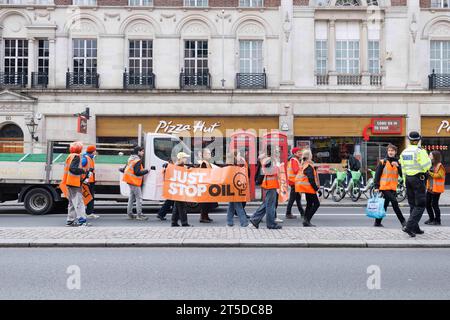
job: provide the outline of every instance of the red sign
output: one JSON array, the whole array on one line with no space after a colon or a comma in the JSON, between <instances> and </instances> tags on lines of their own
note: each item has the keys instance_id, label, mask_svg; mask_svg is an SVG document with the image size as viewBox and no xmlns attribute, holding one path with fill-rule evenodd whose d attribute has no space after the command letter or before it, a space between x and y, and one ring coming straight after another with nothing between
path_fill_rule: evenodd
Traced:
<instances>
[{"instance_id":1,"label":"red sign","mask_svg":"<svg viewBox=\"0 0 450 320\"><path fill-rule=\"evenodd\" d=\"M372 129L372 134L401 134L402 132L402 118L373 118L371 123Z\"/></svg>"},{"instance_id":2,"label":"red sign","mask_svg":"<svg viewBox=\"0 0 450 320\"><path fill-rule=\"evenodd\" d=\"M80 133L87 134L87 118L83 116L79 115L78 117L77 126L77 132Z\"/></svg>"}]
</instances>

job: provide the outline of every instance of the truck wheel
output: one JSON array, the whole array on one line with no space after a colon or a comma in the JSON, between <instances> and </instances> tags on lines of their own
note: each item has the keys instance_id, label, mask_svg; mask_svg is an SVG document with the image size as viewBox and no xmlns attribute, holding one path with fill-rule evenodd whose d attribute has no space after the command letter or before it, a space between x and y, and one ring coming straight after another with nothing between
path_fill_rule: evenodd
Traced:
<instances>
[{"instance_id":1,"label":"truck wheel","mask_svg":"<svg viewBox=\"0 0 450 320\"><path fill-rule=\"evenodd\" d=\"M29 191L25 196L24 201L24 205L28 213L35 215L43 215L48 213L52 210L54 206L54 202L52 194L47 189L41 188L37 188Z\"/></svg>"}]
</instances>

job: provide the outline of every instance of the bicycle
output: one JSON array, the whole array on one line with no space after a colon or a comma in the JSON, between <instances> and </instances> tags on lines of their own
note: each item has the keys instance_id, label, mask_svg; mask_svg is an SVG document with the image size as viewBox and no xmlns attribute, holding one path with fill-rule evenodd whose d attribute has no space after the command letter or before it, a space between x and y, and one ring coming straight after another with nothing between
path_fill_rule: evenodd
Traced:
<instances>
[{"instance_id":1,"label":"bicycle","mask_svg":"<svg viewBox=\"0 0 450 320\"><path fill-rule=\"evenodd\" d=\"M358 201L361 195L360 181L362 176L360 171L350 171L351 173L351 179L349 182L348 186L344 190L344 196L342 197L343 199L347 193L353 202L354 202Z\"/></svg>"},{"instance_id":2,"label":"bicycle","mask_svg":"<svg viewBox=\"0 0 450 320\"><path fill-rule=\"evenodd\" d=\"M374 183L375 171L370 169L368 169L369 172L371 176L372 177L368 179L366 185L361 189L361 193L366 197L366 199L372 198L374 194L373 192L374 188Z\"/></svg>"},{"instance_id":3,"label":"bicycle","mask_svg":"<svg viewBox=\"0 0 450 320\"><path fill-rule=\"evenodd\" d=\"M345 172L341 172L334 168L330 168L330 180L327 180L322 188L322 191L324 199L327 199L329 196L331 194L334 201L337 202L341 200L341 194L335 194L335 192L338 188L338 186L343 186L346 177L346 173ZM333 175L331 171L333 171L336 175L336 177L333 181Z\"/></svg>"}]
</instances>

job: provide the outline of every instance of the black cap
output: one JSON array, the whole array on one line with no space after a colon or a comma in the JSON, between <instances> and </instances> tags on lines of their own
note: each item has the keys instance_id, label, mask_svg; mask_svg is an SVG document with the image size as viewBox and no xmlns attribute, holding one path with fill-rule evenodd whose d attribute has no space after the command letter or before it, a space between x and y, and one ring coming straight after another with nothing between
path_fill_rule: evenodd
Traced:
<instances>
[{"instance_id":1,"label":"black cap","mask_svg":"<svg viewBox=\"0 0 450 320\"><path fill-rule=\"evenodd\" d=\"M144 148L140 146L136 146L133 151L133 154L137 155L140 151L144 150Z\"/></svg>"},{"instance_id":2,"label":"black cap","mask_svg":"<svg viewBox=\"0 0 450 320\"><path fill-rule=\"evenodd\" d=\"M411 141L417 141L421 140L421 135L416 131L411 131L408 136L408 139Z\"/></svg>"}]
</instances>

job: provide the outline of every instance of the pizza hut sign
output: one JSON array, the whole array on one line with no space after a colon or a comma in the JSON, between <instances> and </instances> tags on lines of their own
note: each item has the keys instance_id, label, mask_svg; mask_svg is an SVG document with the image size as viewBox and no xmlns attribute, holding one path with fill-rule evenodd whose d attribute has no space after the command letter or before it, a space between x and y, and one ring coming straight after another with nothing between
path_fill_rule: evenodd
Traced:
<instances>
[{"instance_id":1,"label":"pizza hut sign","mask_svg":"<svg viewBox=\"0 0 450 320\"><path fill-rule=\"evenodd\" d=\"M450 133L450 125L449 121L445 120L442 120L440 125L439 126L437 130L437 134L440 134L442 130L444 130L448 133Z\"/></svg>"}]
</instances>

